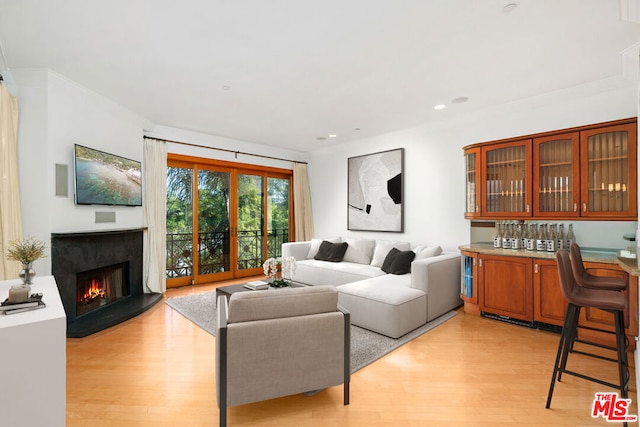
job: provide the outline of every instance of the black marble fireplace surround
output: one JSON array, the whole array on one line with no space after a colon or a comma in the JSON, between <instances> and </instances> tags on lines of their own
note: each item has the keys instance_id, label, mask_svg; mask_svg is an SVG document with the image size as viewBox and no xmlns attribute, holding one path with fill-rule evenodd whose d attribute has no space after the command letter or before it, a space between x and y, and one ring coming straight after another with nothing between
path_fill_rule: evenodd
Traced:
<instances>
[{"instance_id":1,"label":"black marble fireplace surround","mask_svg":"<svg viewBox=\"0 0 640 427\"><path fill-rule=\"evenodd\" d=\"M128 229L91 232L61 233L53 233L51 237L51 251L52 273L56 280L67 317L67 337L76 338L83 337L115 325L142 313L162 299L162 293L143 293L143 229ZM76 316L76 273L113 265L126 262L129 286L129 296L80 316Z\"/></svg>"}]
</instances>

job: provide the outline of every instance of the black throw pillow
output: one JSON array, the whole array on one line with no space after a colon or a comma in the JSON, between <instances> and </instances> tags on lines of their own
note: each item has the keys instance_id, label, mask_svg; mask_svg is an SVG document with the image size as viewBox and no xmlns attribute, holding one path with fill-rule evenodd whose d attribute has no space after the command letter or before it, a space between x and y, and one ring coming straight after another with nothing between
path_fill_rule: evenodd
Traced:
<instances>
[{"instance_id":1,"label":"black throw pillow","mask_svg":"<svg viewBox=\"0 0 640 427\"><path fill-rule=\"evenodd\" d=\"M332 262L341 262L344 256L348 246L348 242L336 243L332 243L325 240L321 244L316 255L315 255L314 259Z\"/></svg>"},{"instance_id":2,"label":"black throw pillow","mask_svg":"<svg viewBox=\"0 0 640 427\"><path fill-rule=\"evenodd\" d=\"M388 253L385 258L381 267L382 271L387 273L390 268L392 263L396 256L396 255L401 251L394 247Z\"/></svg>"},{"instance_id":3,"label":"black throw pillow","mask_svg":"<svg viewBox=\"0 0 640 427\"><path fill-rule=\"evenodd\" d=\"M381 268L386 273L400 275L410 273L411 269L411 264L414 259L416 254L412 251L401 251L396 248L392 248L387 255Z\"/></svg>"}]
</instances>

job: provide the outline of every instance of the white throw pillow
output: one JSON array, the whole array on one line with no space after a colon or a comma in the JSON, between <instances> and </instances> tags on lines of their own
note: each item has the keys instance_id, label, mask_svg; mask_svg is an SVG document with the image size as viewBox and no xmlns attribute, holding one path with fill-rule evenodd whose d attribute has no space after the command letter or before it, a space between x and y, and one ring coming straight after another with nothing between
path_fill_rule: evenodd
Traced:
<instances>
[{"instance_id":1,"label":"white throw pillow","mask_svg":"<svg viewBox=\"0 0 640 427\"><path fill-rule=\"evenodd\" d=\"M428 247L423 246L419 246L414 249L416 256L414 260L423 259L439 255L442 253L442 249L440 246Z\"/></svg>"},{"instance_id":2,"label":"white throw pillow","mask_svg":"<svg viewBox=\"0 0 640 427\"><path fill-rule=\"evenodd\" d=\"M333 237L335 238L319 239L315 239L317 238L312 239L311 246L308 253L307 258L308 259L313 259L317 253L322 242L322 241L326 240L332 243L339 243L342 241L341 237Z\"/></svg>"},{"instance_id":3,"label":"white throw pillow","mask_svg":"<svg viewBox=\"0 0 640 427\"><path fill-rule=\"evenodd\" d=\"M410 250L410 243L408 242L395 241L381 240L376 240L375 247L371 264L372 266L381 267L389 251L394 247L401 251L405 251Z\"/></svg>"},{"instance_id":4,"label":"white throw pillow","mask_svg":"<svg viewBox=\"0 0 640 427\"><path fill-rule=\"evenodd\" d=\"M367 265L370 264L375 244L375 240L371 239L357 238L346 238L345 240L348 244L348 246L343 261L345 261Z\"/></svg>"}]
</instances>

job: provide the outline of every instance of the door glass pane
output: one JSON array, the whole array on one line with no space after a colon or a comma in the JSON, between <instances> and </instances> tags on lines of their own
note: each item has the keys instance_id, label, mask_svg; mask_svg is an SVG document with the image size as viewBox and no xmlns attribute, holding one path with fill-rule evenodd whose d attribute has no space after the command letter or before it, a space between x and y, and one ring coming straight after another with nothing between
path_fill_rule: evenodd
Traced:
<instances>
[{"instance_id":1,"label":"door glass pane","mask_svg":"<svg viewBox=\"0 0 640 427\"><path fill-rule=\"evenodd\" d=\"M628 210L629 206L628 181L629 174L628 167L628 144L626 132L609 132L590 136L587 141L588 159L588 174L587 178L589 181L588 202L589 212L597 211L604 212L610 211L617 212Z\"/></svg>"},{"instance_id":2,"label":"door glass pane","mask_svg":"<svg viewBox=\"0 0 640 427\"><path fill-rule=\"evenodd\" d=\"M239 270L249 269L262 267L263 259L263 177L261 176L238 174L238 217L237 228L238 262L237 266Z\"/></svg>"},{"instance_id":3,"label":"door glass pane","mask_svg":"<svg viewBox=\"0 0 640 427\"><path fill-rule=\"evenodd\" d=\"M193 276L193 199L192 191L193 169L173 167L167 167L167 181L166 216L167 220L166 227L166 278L173 278L189 276Z\"/></svg>"},{"instance_id":4,"label":"door glass pane","mask_svg":"<svg viewBox=\"0 0 640 427\"><path fill-rule=\"evenodd\" d=\"M486 204L488 212L525 212L526 208L526 148L523 146L512 146L488 151L486 158Z\"/></svg>"},{"instance_id":5,"label":"door glass pane","mask_svg":"<svg viewBox=\"0 0 640 427\"><path fill-rule=\"evenodd\" d=\"M539 206L541 212L569 212L573 210L573 191L574 183L571 182L573 177L572 140L568 139L564 139L546 142L539 145L540 164L538 188Z\"/></svg>"},{"instance_id":6,"label":"door glass pane","mask_svg":"<svg viewBox=\"0 0 640 427\"><path fill-rule=\"evenodd\" d=\"M202 275L230 271L230 217L229 212L230 176L229 172L220 172L205 170L198 170L198 274Z\"/></svg>"},{"instance_id":7,"label":"door glass pane","mask_svg":"<svg viewBox=\"0 0 640 427\"><path fill-rule=\"evenodd\" d=\"M267 227L268 231L268 240L267 244L268 248L268 258L281 256L281 247L283 243L288 242L289 226L289 179L273 178L269 177L267 183L268 209Z\"/></svg>"}]
</instances>

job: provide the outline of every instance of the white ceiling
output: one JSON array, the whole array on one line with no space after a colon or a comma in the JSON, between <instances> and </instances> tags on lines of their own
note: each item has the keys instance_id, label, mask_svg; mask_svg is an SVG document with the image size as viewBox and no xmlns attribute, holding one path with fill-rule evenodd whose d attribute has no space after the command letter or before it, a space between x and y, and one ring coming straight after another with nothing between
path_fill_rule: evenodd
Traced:
<instances>
[{"instance_id":1,"label":"white ceiling","mask_svg":"<svg viewBox=\"0 0 640 427\"><path fill-rule=\"evenodd\" d=\"M0 43L7 69L48 68L110 99L157 124L305 151L375 135L596 81L621 77L621 52L640 41L640 24L620 20L619 2L614 0L111 0L0 0ZM516 10L505 14L502 7L516 1ZM469 97L468 103L451 103L457 97ZM447 104L446 110L433 110L435 104ZM318 142L332 133L338 137ZM621 0L623 6L633 0Z\"/></svg>"}]
</instances>

